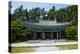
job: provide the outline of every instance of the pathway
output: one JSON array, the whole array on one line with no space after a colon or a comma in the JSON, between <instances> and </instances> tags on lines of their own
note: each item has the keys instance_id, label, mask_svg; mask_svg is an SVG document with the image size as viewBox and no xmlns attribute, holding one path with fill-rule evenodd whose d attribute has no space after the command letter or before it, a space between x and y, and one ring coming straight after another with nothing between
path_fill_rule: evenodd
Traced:
<instances>
[{"instance_id":1,"label":"pathway","mask_svg":"<svg viewBox=\"0 0 80 54\"><path fill-rule=\"evenodd\" d=\"M40 47L36 49L36 52L48 51L60 50L58 49L60 48L53 46L55 47Z\"/></svg>"},{"instance_id":2,"label":"pathway","mask_svg":"<svg viewBox=\"0 0 80 54\"><path fill-rule=\"evenodd\" d=\"M24 42L22 43L15 43L11 44L12 47L16 47L27 46L50 46L63 45L69 45L74 44L78 44L78 42L62 42L50 43L30 43Z\"/></svg>"}]
</instances>

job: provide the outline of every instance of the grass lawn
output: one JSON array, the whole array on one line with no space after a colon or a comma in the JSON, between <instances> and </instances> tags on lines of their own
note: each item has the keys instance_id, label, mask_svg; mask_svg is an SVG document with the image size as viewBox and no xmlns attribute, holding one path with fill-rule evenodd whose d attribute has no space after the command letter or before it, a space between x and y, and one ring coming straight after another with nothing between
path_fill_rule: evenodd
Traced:
<instances>
[{"instance_id":1,"label":"grass lawn","mask_svg":"<svg viewBox=\"0 0 80 54\"><path fill-rule=\"evenodd\" d=\"M12 47L11 51L13 51L10 53L18 53L29 52L34 52L36 50L34 49L38 47Z\"/></svg>"},{"instance_id":2,"label":"grass lawn","mask_svg":"<svg viewBox=\"0 0 80 54\"><path fill-rule=\"evenodd\" d=\"M76 40L66 40L66 42L71 42L69 41L75 42L79 42Z\"/></svg>"},{"instance_id":3,"label":"grass lawn","mask_svg":"<svg viewBox=\"0 0 80 54\"><path fill-rule=\"evenodd\" d=\"M61 49L66 50L73 49L77 49L78 48L78 44L73 44L75 45L58 45L55 47L59 47Z\"/></svg>"}]
</instances>

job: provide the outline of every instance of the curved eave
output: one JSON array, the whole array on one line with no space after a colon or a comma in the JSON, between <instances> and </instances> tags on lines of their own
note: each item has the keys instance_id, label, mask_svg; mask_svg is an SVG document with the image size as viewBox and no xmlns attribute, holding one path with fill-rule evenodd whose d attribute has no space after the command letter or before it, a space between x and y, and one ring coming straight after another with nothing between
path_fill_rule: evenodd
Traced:
<instances>
[{"instance_id":1,"label":"curved eave","mask_svg":"<svg viewBox=\"0 0 80 54\"><path fill-rule=\"evenodd\" d=\"M21 23L31 31L32 31L36 32L34 31L39 32L45 31L48 32L58 32L62 30L64 30L65 27L70 25L71 23L64 24L60 25L48 26L38 25L32 24L34 23L30 24L32 23L26 23L28 22L24 23L26 22Z\"/></svg>"},{"instance_id":2,"label":"curved eave","mask_svg":"<svg viewBox=\"0 0 80 54\"><path fill-rule=\"evenodd\" d=\"M50 26L46 25L48 26L44 25L38 25L31 23L23 22L22 24L27 27L32 27L36 28L34 27L38 28L42 28L40 27L44 28L48 28L55 27L53 28L57 27L61 27L64 26L62 27L70 25L72 23L68 23L57 25L52 25Z\"/></svg>"}]
</instances>

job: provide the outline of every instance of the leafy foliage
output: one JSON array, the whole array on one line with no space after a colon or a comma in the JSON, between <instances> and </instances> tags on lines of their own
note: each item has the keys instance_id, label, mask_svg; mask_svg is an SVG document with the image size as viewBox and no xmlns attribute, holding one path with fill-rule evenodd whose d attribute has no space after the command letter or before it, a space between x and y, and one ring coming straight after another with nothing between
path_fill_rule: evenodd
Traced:
<instances>
[{"instance_id":1,"label":"leafy foliage","mask_svg":"<svg viewBox=\"0 0 80 54\"><path fill-rule=\"evenodd\" d=\"M54 20L55 16L55 6L53 6L52 9L49 10L48 15L48 20Z\"/></svg>"},{"instance_id":2,"label":"leafy foliage","mask_svg":"<svg viewBox=\"0 0 80 54\"><path fill-rule=\"evenodd\" d=\"M72 25L72 26L66 28L65 30L66 36L67 34L67 39L74 40L79 40L76 38L78 38L77 34L78 30L77 31L77 26Z\"/></svg>"},{"instance_id":3,"label":"leafy foliage","mask_svg":"<svg viewBox=\"0 0 80 54\"><path fill-rule=\"evenodd\" d=\"M13 42L23 39L23 41L25 37L29 34L27 29L22 25L20 20L19 19L15 19L17 20L11 22L11 34L12 32L11 39L12 43ZM26 40L27 40L27 39L26 38Z\"/></svg>"}]
</instances>

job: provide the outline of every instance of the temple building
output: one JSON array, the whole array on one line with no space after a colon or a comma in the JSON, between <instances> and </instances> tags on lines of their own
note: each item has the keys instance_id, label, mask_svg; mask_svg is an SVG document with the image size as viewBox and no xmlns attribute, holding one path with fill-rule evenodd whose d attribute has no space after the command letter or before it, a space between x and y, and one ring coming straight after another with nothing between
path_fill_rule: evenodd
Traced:
<instances>
[{"instance_id":1,"label":"temple building","mask_svg":"<svg viewBox=\"0 0 80 54\"><path fill-rule=\"evenodd\" d=\"M38 22L32 22L34 23L25 21L24 20L23 24L32 34L32 39L35 40L41 39L42 40L50 39L51 40L63 38L65 39L66 37L64 31L65 27L70 25L72 23L70 22L60 22L62 23L58 22L57 21L55 17L55 20L50 21L48 20L41 20Z\"/></svg>"}]
</instances>

